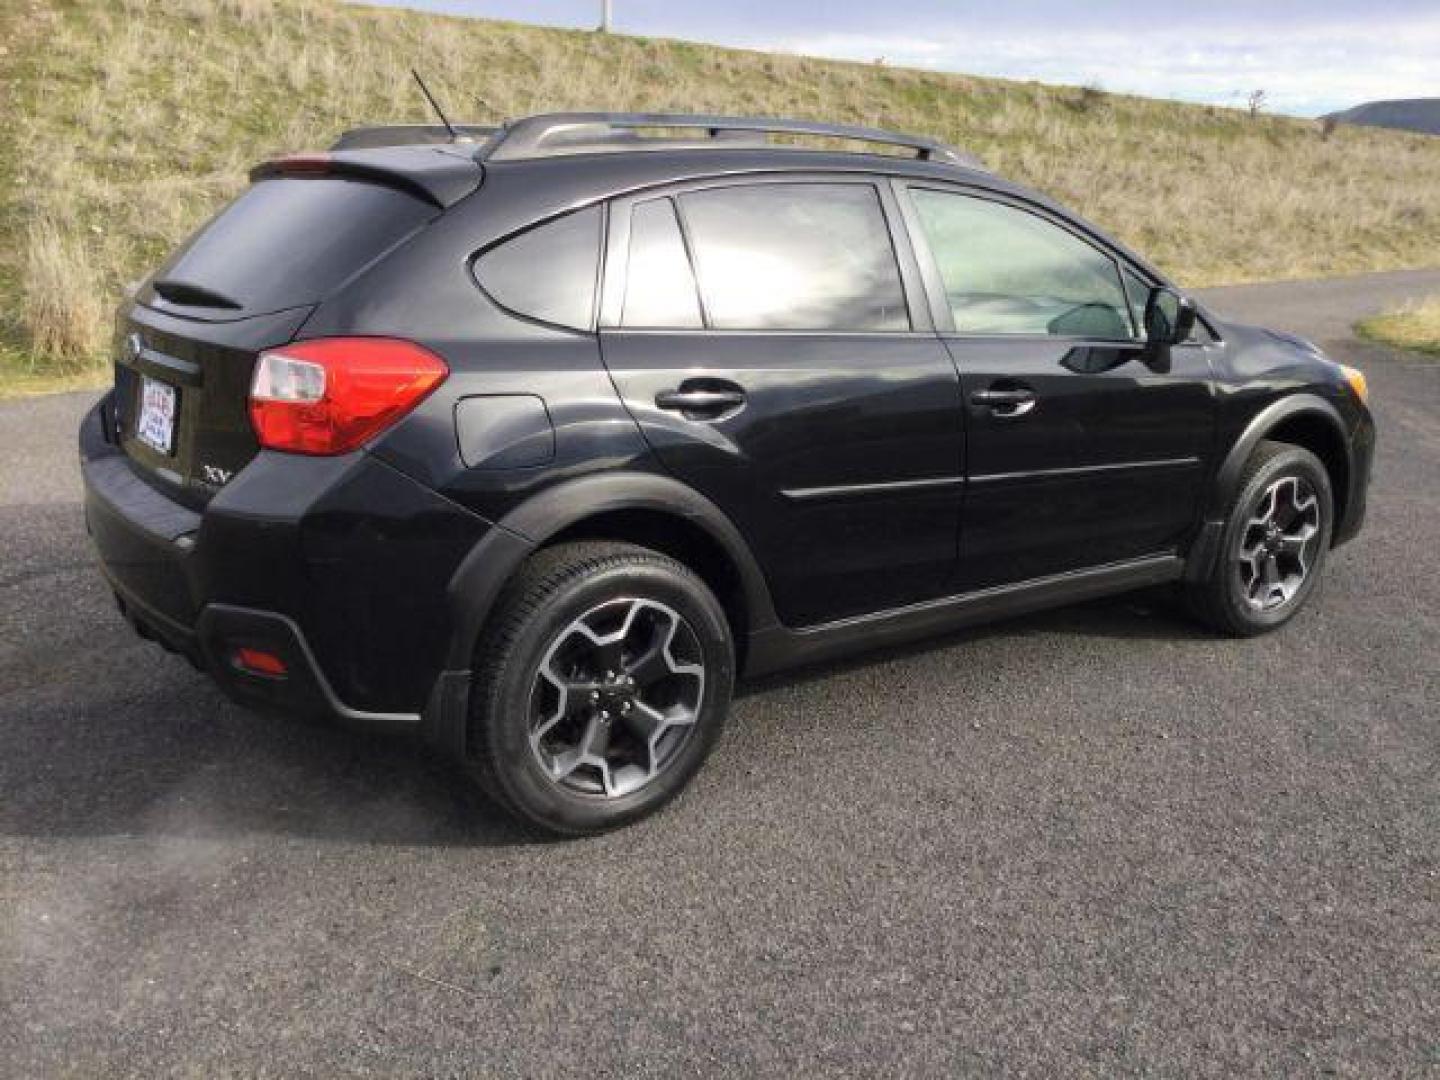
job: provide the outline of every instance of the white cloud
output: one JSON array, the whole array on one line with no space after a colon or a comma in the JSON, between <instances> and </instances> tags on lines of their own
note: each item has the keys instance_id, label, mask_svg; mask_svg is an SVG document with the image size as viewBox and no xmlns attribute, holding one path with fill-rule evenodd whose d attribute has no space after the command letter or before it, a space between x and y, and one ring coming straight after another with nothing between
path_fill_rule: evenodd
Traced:
<instances>
[{"instance_id":1,"label":"white cloud","mask_svg":"<svg viewBox=\"0 0 1440 1080\"><path fill-rule=\"evenodd\" d=\"M1261 28L1249 33L1232 28L1159 30L1143 22L1118 30L1076 32L1069 26L1008 31L990 24L952 24L922 36L827 33L772 42L770 47L811 55L870 61L880 57L894 65L1069 84L1098 83L1108 90L1221 104L1240 105L1250 90L1264 88L1270 110L1310 115L1373 99L1440 96L1440 15L1345 24Z\"/></svg>"}]
</instances>

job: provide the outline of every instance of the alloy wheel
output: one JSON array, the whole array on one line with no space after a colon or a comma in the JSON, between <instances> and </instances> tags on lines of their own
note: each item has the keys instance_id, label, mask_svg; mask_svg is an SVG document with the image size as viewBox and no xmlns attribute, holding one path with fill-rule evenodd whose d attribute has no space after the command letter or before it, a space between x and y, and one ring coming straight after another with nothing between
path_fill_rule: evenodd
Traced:
<instances>
[{"instance_id":1,"label":"alloy wheel","mask_svg":"<svg viewBox=\"0 0 1440 1080\"><path fill-rule=\"evenodd\" d=\"M674 761L695 730L705 689L705 672L699 639L691 626L675 609L651 599L625 598L601 603L574 620L553 639L532 682L528 740L533 754L550 780L574 793L613 799L630 794L654 781Z\"/></svg>"},{"instance_id":2,"label":"alloy wheel","mask_svg":"<svg viewBox=\"0 0 1440 1080\"><path fill-rule=\"evenodd\" d=\"M1243 597L1252 608L1262 611L1272 610L1290 601L1302 587L1314 562L1314 547L1321 533L1320 501L1310 482L1302 476L1288 475L1274 480L1265 490L1245 524L1240 543L1237 566Z\"/></svg>"}]
</instances>

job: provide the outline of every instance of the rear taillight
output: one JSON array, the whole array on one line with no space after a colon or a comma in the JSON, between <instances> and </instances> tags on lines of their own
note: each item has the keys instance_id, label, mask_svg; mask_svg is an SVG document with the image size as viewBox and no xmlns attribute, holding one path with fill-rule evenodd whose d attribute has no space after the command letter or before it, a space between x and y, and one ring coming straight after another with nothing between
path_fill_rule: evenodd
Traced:
<instances>
[{"instance_id":1,"label":"rear taillight","mask_svg":"<svg viewBox=\"0 0 1440 1080\"><path fill-rule=\"evenodd\" d=\"M448 368L437 355L409 341L381 338L332 338L304 341L262 353L255 367L250 396L250 416L260 444L269 449L313 455L335 455L354 449L404 416L448 376Z\"/></svg>"}]
</instances>

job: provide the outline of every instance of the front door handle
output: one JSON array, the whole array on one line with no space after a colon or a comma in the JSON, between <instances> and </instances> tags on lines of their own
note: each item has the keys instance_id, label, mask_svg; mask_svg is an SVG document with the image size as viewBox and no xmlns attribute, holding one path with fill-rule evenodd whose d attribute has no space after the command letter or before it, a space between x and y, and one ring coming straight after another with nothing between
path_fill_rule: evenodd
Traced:
<instances>
[{"instance_id":1,"label":"front door handle","mask_svg":"<svg viewBox=\"0 0 1440 1080\"><path fill-rule=\"evenodd\" d=\"M714 420L738 411L745 404L746 394L740 387L726 383L714 383L703 385L685 383L680 388L661 391L656 394L655 403L659 409L678 412L688 420Z\"/></svg>"},{"instance_id":2,"label":"front door handle","mask_svg":"<svg viewBox=\"0 0 1440 1080\"><path fill-rule=\"evenodd\" d=\"M970 396L972 404L989 409L992 415L1003 418L1015 418L1023 416L1032 411L1037 403L1037 395L1033 389L1023 386L997 385L987 389L976 391Z\"/></svg>"}]
</instances>

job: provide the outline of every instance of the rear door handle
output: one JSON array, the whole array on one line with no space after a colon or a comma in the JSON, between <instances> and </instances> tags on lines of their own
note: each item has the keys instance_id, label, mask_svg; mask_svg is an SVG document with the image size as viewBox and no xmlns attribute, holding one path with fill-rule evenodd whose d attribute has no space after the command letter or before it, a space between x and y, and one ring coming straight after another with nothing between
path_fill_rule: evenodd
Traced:
<instances>
[{"instance_id":1,"label":"rear door handle","mask_svg":"<svg viewBox=\"0 0 1440 1080\"><path fill-rule=\"evenodd\" d=\"M1006 418L1013 418L1023 416L1036 408L1037 396L1034 390L1021 386L993 387L971 393L971 404L988 408L993 416Z\"/></svg>"},{"instance_id":2,"label":"rear door handle","mask_svg":"<svg viewBox=\"0 0 1440 1080\"><path fill-rule=\"evenodd\" d=\"M734 384L702 386L683 385L679 388L656 393L655 403L658 408L681 413L685 418L695 420L714 420L738 411L745 403L746 397L744 390Z\"/></svg>"}]
</instances>

